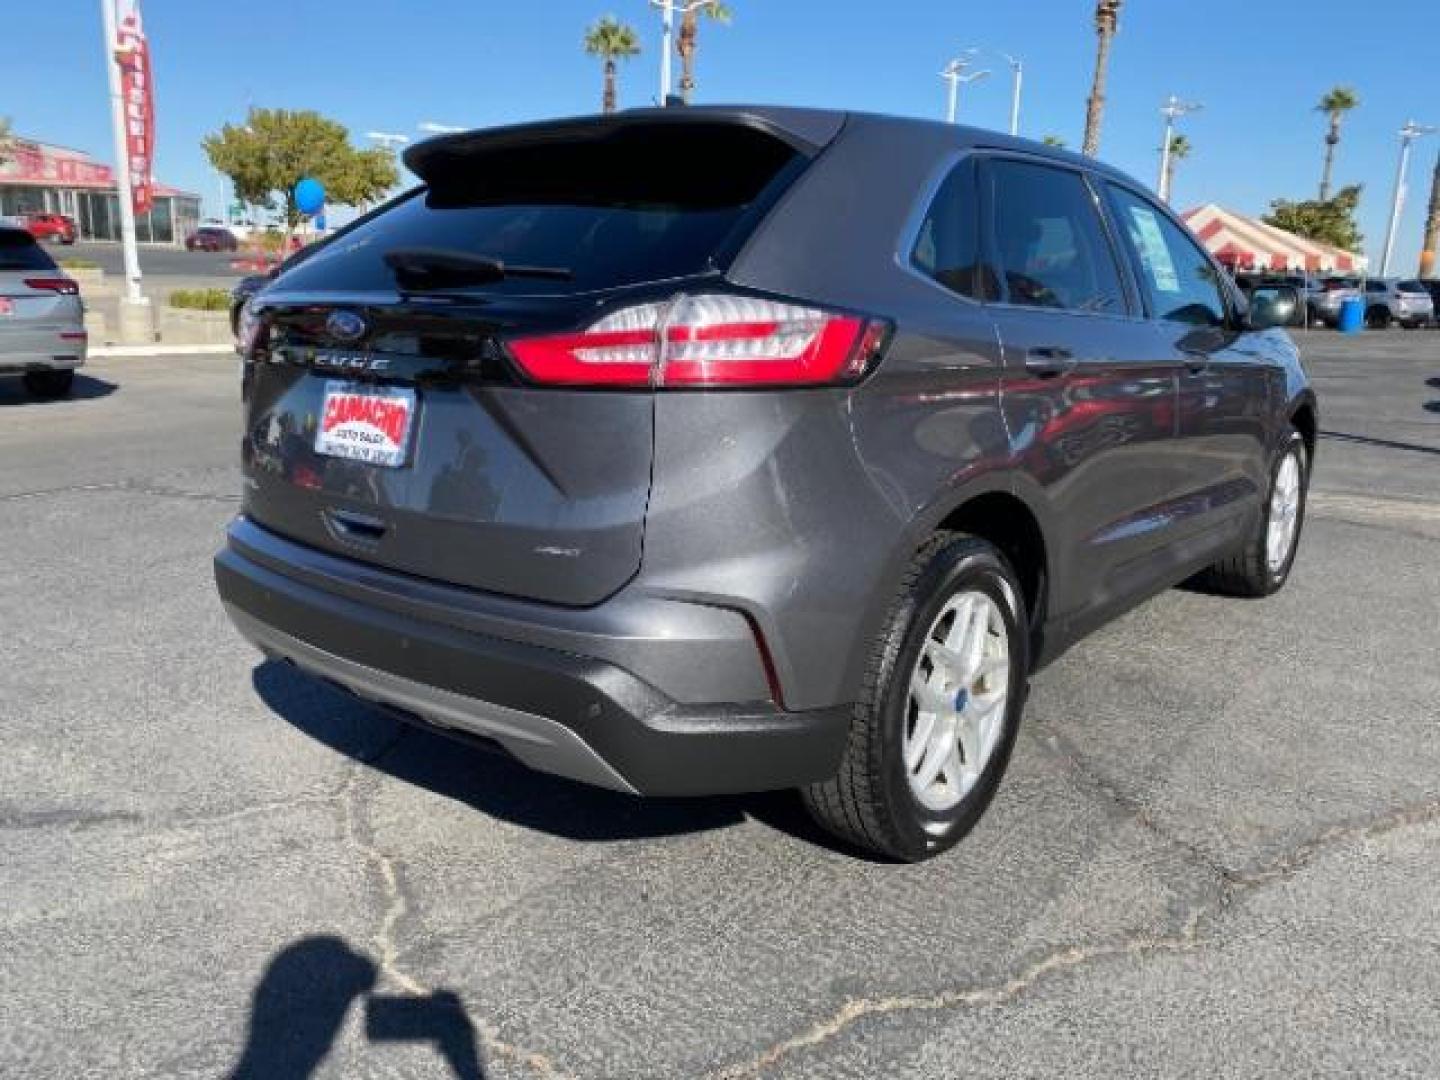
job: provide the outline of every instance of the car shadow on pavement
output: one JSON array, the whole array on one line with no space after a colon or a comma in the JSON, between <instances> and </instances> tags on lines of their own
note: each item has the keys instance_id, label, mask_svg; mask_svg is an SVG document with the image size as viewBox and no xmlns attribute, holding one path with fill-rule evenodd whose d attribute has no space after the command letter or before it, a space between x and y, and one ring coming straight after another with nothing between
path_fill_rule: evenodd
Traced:
<instances>
[{"instance_id":1,"label":"car shadow on pavement","mask_svg":"<svg viewBox=\"0 0 1440 1080\"><path fill-rule=\"evenodd\" d=\"M379 972L375 962L334 935L304 937L285 948L271 960L253 994L246 1044L230 1076L230 1080L305 1080L327 1056L353 1004L364 1002L366 1039L372 1043L415 1043L429 1045L444 1058L458 1080L481 1080L483 1076L475 1030L457 994L443 990L428 994L393 996L373 994Z\"/></svg>"},{"instance_id":2,"label":"car shadow on pavement","mask_svg":"<svg viewBox=\"0 0 1440 1080\"><path fill-rule=\"evenodd\" d=\"M811 822L793 792L689 798L639 798L532 771L498 750L491 751L420 726L413 726L301 672L285 662L265 661L254 668L251 682L262 701L281 718L317 741L395 778L465 804L481 812L518 825L576 841L600 842L679 835L730 827L750 818L811 845L847 852Z\"/></svg>"},{"instance_id":3,"label":"car shadow on pavement","mask_svg":"<svg viewBox=\"0 0 1440 1080\"><path fill-rule=\"evenodd\" d=\"M108 396L119 389L118 384L100 378L77 373L70 394L63 398L47 399L34 397L28 394L20 377L0 377L0 407L9 407L29 405L42 407L71 401L96 399Z\"/></svg>"}]
</instances>

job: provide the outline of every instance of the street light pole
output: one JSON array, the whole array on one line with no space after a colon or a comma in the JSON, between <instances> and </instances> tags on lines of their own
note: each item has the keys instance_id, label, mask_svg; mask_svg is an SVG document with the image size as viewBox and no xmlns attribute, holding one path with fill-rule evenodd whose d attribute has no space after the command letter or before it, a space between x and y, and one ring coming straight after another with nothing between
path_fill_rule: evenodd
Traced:
<instances>
[{"instance_id":1,"label":"street light pole","mask_svg":"<svg viewBox=\"0 0 1440 1080\"><path fill-rule=\"evenodd\" d=\"M148 304L141 291L141 280L129 168L122 89L117 51L118 45L114 0L100 0L104 38L104 53L110 97L115 156L115 173L121 230L124 270L126 282L124 302L137 308Z\"/></svg>"},{"instance_id":2,"label":"street light pole","mask_svg":"<svg viewBox=\"0 0 1440 1080\"><path fill-rule=\"evenodd\" d=\"M972 49L949 62L939 75L948 82L947 109L947 122L952 124L956 122L958 110L959 86L963 83L978 81L988 76L989 72L984 70L965 75L965 70L970 61L970 56L976 51Z\"/></svg>"},{"instance_id":3,"label":"street light pole","mask_svg":"<svg viewBox=\"0 0 1440 1080\"><path fill-rule=\"evenodd\" d=\"M1172 93L1160 111L1165 118L1163 142L1161 149L1160 171L1156 187L1161 200L1168 203L1170 198L1170 166L1176 118L1204 108L1200 103L1183 103Z\"/></svg>"},{"instance_id":4,"label":"street light pole","mask_svg":"<svg viewBox=\"0 0 1440 1080\"><path fill-rule=\"evenodd\" d=\"M1380 278L1388 277L1396 237L1405 199L1405 181L1412 144L1418 137L1435 132L1436 127L1418 124L1412 120L1408 120L1400 132L1401 148L1392 198L1392 205L1381 262Z\"/></svg>"},{"instance_id":5,"label":"street light pole","mask_svg":"<svg viewBox=\"0 0 1440 1080\"><path fill-rule=\"evenodd\" d=\"M1018 136L1023 76L1023 62L1018 58L1002 53L1012 69L1012 86L1010 124L1010 136Z\"/></svg>"},{"instance_id":6,"label":"street light pole","mask_svg":"<svg viewBox=\"0 0 1440 1080\"><path fill-rule=\"evenodd\" d=\"M660 78L659 105L663 107L667 106L671 92L673 36L674 32L674 13L673 0L657 0L662 12L662 40Z\"/></svg>"}]
</instances>

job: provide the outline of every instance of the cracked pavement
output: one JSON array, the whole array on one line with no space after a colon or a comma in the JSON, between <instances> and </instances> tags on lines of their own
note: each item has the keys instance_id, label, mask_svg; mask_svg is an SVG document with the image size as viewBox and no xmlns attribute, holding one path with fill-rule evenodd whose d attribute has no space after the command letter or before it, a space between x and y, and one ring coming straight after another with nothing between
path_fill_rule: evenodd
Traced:
<instances>
[{"instance_id":1,"label":"cracked pavement","mask_svg":"<svg viewBox=\"0 0 1440 1080\"><path fill-rule=\"evenodd\" d=\"M0 381L0 802L0 1075L32 1077L788 1077L1440 1075L1440 754L1440 418L1424 405L1440 398L1440 333L1303 337L1323 402L1321 455L1302 554L1286 591L1258 604L1172 590L1089 639L1037 678L1011 770L987 818L955 853L917 868L875 864L834 849L809 826L791 796L644 802L551 779L393 721L257 657L230 629L213 595L208 563L238 492L236 371L233 358L128 359L94 364L72 402L33 405Z\"/></svg>"}]
</instances>

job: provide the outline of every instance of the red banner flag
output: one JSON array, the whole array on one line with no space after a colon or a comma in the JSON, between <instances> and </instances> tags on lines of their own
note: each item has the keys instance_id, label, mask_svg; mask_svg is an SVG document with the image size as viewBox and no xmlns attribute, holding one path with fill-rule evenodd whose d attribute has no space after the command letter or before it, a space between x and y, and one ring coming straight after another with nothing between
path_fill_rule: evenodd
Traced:
<instances>
[{"instance_id":1,"label":"red banner flag","mask_svg":"<svg viewBox=\"0 0 1440 1080\"><path fill-rule=\"evenodd\" d=\"M153 81L147 40L144 33L139 0L115 0L117 20L116 60L121 70L121 88L125 127L126 161L119 164L129 172L133 208L138 215L150 211L154 201L153 161L154 133Z\"/></svg>"}]
</instances>

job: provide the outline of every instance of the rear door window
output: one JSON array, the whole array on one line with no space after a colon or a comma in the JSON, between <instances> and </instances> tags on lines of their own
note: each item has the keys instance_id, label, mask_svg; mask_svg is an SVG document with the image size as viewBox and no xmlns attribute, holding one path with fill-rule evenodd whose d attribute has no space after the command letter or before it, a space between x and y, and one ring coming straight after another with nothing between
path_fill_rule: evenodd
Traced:
<instances>
[{"instance_id":1,"label":"rear door window","mask_svg":"<svg viewBox=\"0 0 1440 1080\"><path fill-rule=\"evenodd\" d=\"M1014 305L1094 313L1125 314L1127 310L1119 269L1088 186L1078 172L1006 159L988 161L988 183L993 222L994 252L1004 301Z\"/></svg>"},{"instance_id":2,"label":"rear door window","mask_svg":"<svg viewBox=\"0 0 1440 1080\"><path fill-rule=\"evenodd\" d=\"M1162 320L1201 326L1223 327L1227 320L1227 308L1219 272L1201 248L1158 207L1130 190L1106 183L1107 188L1119 229L1133 260L1152 315Z\"/></svg>"},{"instance_id":3,"label":"rear door window","mask_svg":"<svg viewBox=\"0 0 1440 1080\"><path fill-rule=\"evenodd\" d=\"M28 232L0 228L0 271L52 271L56 269L56 264L46 251L40 247Z\"/></svg>"},{"instance_id":4,"label":"rear door window","mask_svg":"<svg viewBox=\"0 0 1440 1080\"><path fill-rule=\"evenodd\" d=\"M923 273L957 294L982 301L993 286L981 268L979 236L978 186L974 159L968 159L955 166L943 182L932 201L920 226L911 255L913 265Z\"/></svg>"},{"instance_id":5,"label":"rear door window","mask_svg":"<svg viewBox=\"0 0 1440 1080\"><path fill-rule=\"evenodd\" d=\"M387 291L395 286L383 253L399 248L437 248L494 258L509 264L562 269L571 275L564 282L515 277L482 286L488 292L533 293L585 292L717 271L806 162L799 152L773 135L746 126L672 124L625 126L600 138L539 141L447 154L429 176L429 184L285 273L284 286L297 289Z\"/></svg>"}]
</instances>

